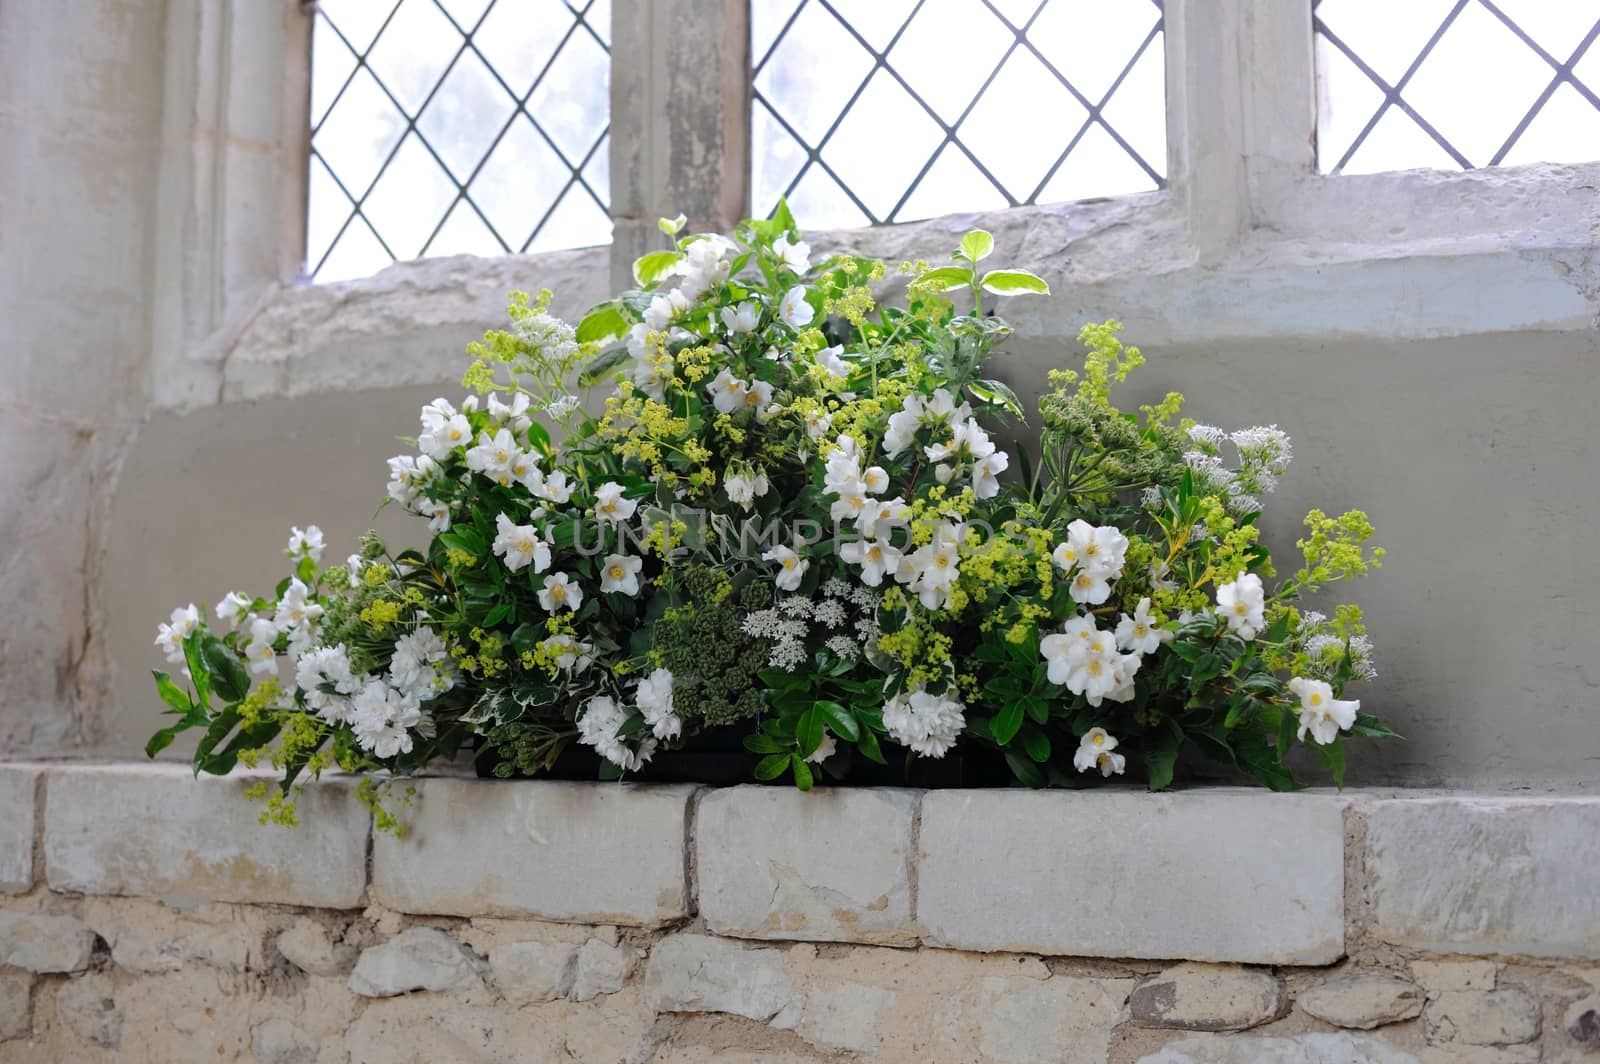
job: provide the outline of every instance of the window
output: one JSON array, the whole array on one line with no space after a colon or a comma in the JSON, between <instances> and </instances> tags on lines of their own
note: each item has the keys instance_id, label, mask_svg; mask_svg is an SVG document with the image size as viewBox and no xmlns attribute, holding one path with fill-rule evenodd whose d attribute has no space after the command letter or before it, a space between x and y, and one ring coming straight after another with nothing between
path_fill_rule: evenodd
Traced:
<instances>
[{"instance_id":1,"label":"window","mask_svg":"<svg viewBox=\"0 0 1600 1064\"><path fill-rule=\"evenodd\" d=\"M307 272L318 281L369 275L394 261L466 252L487 255L600 244L610 240L608 155L610 10L606 0L320 0L313 29L311 135L307 231Z\"/></svg>"},{"instance_id":2,"label":"window","mask_svg":"<svg viewBox=\"0 0 1600 1064\"><path fill-rule=\"evenodd\" d=\"M1413 168L1465 169L1533 162L1581 162L1600 158L1600 4L1580 0L1313 0L1319 106L1318 161L1323 173L1364 173Z\"/></svg>"},{"instance_id":3,"label":"window","mask_svg":"<svg viewBox=\"0 0 1600 1064\"><path fill-rule=\"evenodd\" d=\"M753 0L751 15L754 94L752 119L753 209L761 214L785 195L802 226L852 226L1043 202L1057 202L1158 188L1164 180L1166 150L1163 27L1161 3L1145 0Z\"/></svg>"}]
</instances>

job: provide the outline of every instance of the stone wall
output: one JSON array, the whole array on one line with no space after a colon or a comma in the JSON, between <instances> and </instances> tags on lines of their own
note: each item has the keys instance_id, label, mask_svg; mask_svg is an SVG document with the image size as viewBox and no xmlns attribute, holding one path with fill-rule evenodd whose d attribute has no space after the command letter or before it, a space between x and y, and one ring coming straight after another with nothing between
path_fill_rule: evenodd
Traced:
<instances>
[{"instance_id":1,"label":"stone wall","mask_svg":"<svg viewBox=\"0 0 1600 1064\"><path fill-rule=\"evenodd\" d=\"M242 781L199 780L166 768L10 765L0 777L0 1061L404 1062L408 1061L755 1062L847 1061L992 1062L1495 1062L1600 1060L1600 799L1216 792L1151 796L1126 789L1080 793L845 791L418 780L404 838L378 834L347 780L308 787L298 829L258 825Z\"/></svg>"}]
</instances>

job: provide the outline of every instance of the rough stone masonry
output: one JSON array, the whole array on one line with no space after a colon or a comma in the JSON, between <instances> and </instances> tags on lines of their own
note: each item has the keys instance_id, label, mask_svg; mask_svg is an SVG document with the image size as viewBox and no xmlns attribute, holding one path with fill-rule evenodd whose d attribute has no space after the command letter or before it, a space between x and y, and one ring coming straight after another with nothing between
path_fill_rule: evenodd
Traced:
<instances>
[{"instance_id":1,"label":"rough stone masonry","mask_svg":"<svg viewBox=\"0 0 1600 1064\"><path fill-rule=\"evenodd\" d=\"M298 829L258 826L240 781L201 780L162 767L0 765L7 834L0 849L0 1061L525 1062L1106 1062L1405 1062L1600 1061L1600 799L1384 798L1210 790L1193 794L840 791L421 780L405 838L377 835L347 781L310 787Z\"/></svg>"}]
</instances>

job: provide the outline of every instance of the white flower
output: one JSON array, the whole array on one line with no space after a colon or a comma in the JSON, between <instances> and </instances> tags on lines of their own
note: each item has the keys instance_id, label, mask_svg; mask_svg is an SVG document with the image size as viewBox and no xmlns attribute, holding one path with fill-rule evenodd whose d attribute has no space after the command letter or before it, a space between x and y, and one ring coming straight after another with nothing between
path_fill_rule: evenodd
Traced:
<instances>
[{"instance_id":1,"label":"white flower","mask_svg":"<svg viewBox=\"0 0 1600 1064\"><path fill-rule=\"evenodd\" d=\"M1098 570L1080 569L1073 577L1069 587L1069 595L1078 604L1098 605L1103 604L1110 596L1110 586L1105 575Z\"/></svg>"},{"instance_id":2,"label":"white flower","mask_svg":"<svg viewBox=\"0 0 1600 1064\"><path fill-rule=\"evenodd\" d=\"M1113 580L1120 576L1124 563L1129 540L1114 526L1092 526L1079 518L1068 525L1068 546L1070 551L1076 555L1077 563L1082 569L1094 571L1099 576Z\"/></svg>"},{"instance_id":3,"label":"white flower","mask_svg":"<svg viewBox=\"0 0 1600 1064\"><path fill-rule=\"evenodd\" d=\"M746 301L735 307L723 307L720 315L725 328L731 334L747 334L755 331L759 322L760 308L755 301Z\"/></svg>"},{"instance_id":4,"label":"white flower","mask_svg":"<svg viewBox=\"0 0 1600 1064\"><path fill-rule=\"evenodd\" d=\"M530 404L530 396L523 392L515 392L509 404L502 402L497 394L491 393L488 398L488 412L492 423L496 425L507 425L513 434L520 436L531 426L532 420L527 414Z\"/></svg>"},{"instance_id":5,"label":"white flower","mask_svg":"<svg viewBox=\"0 0 1600 1064\"><path fill-rule=\"evenodd\" d=\"M1215 612L1226 620L1230 628L1246 641L1253 640L1265 625L1264 610L1264 591L1260 577L1252 573L1240 572L1234 581L1219 586L1217 590L1217 604Z\"/></svg>"},{"instance_id":6,"label":"white flower","mask_svg":"<svg viewBox=\"0 0 1600 1064\"><path fill-rule=\"evenodd\" d=\"M887 489L890 482L888 474L881 466L871 466L862 472L860 477L862 488L866 493L876 495Z\"/></svg>"},{"instance_id":7,"label":"white flower","mask_svg":"<svg viewBox=\"0 0 1600 1064\"><path fill-rule=\"evenodd\" d=\"M997 477L999 473L1008 468L1009 458L1005 452L998 451L979 460L973 466L973 488L976 499L992 499L999 493L1000 487Z\"/></svg>"},{"instance_id":8,"label":"white flower","mask_svg":"<svg viewBox=\"0 0 1600 1064\"><path fill-rule=\"evenodd\" d=\"M772 401L774 390L773 385L765 381L753 380L748 386L744 396L744 406L755 413L759 421L764 422L770 419L774 412Z\"/></svg>"},{"instance_id":9,"label":"white flower","mask_svg":"<svg viewBox=\"0 0 1600 1064\"><path fill-rule=\"evenodd\" d=\"M1096 727L1089 730L1081 739L1079 748L1074 755L1074 767L1082 773L1098 768L1103 776L1108 777L1114 774L1123 774L1125 767L1125 756L1113 752L1119 742L1102 728Z\"/></svg>"},{"instance_id":10,"label":"white flower","mask_svg":"<svg viewBox=\"0 0 1600 1064\"><path fill-rule=\"evenodd\" d=\"M1117 654L1113 634L1097 629L1093 617L1074 617L1067 622L1062 633L1053 633L1041 639L1040 652L1048 664L1047 677L1053 683L1066 686L1071 693L1083 696L1091 706L1099 706L1103 700L1126 701L1134 696L1133 679L1142 661L1137 654Z\"/></svg>"},{"instance_id":11,"label":"white flower","mask_svg":"<svg viewBox=\"0 0 1600 1064\"><path fill-rule=\"evenodd\" d=\"M398 690L415 695L421 700L449 691L455 684L455 674L448 661L448 650L442 638L431 628L422 626L396 640L390 664L390 681Z\"/></svg>"},{"instance_id":12,"label":"white flower","mask_svg":"<svg viewBox=\"0 0 1600 1064\"><path fill-rule=\"evenodd\" d=\"M730 414L744 407L749 385L735 376L725 366L707 386L707 391L713 402L714 407L719 413Z\"/></svg>"},{"instance_id":13,"label":"white flower","mask_svg":"<svg viewBox=\"0 0 1600 1064\"><path fill-rule=\"evenodd\" d=\"M1146 654L1154 653L1161 644L1173 638L1173 633L1155 626L1149 616L1151 601L1147 596L1139 600L1133 616L1123 614L1115 631L1116 644L1124 651Z\"/></svg>"},{"instance_id":14,"label":"white flower","mask_svg":"<svg viewBox=\"0 0 1600 1064\"><path fill-rule=\"evenodd\" d=\"M249 631L249 639L244 648L244 652L250 672L258 675L271 674L277 671L276 655L274 643L280 632L269 618L255 617L250 620Z\"/></svg>"},{"instance_id":15,"label":"white flower","mask_svg":"<svg viewBox=\"0 0 1600 1064\"><path fill-rule=\"evenodd\" d=\"M810 245L804 241L790 242L786 233L773 240L772 248L782 265L796 273L805 273L809 268Z\"/></svg>"},{"instance_id":16,"label":"white flower","mask_svg":"<svg viewBox=\"0 0 1600 1064\"><path fill-rule=\"evenodd\" d=\"M583 592L581 586L571 580L567 572L556 572L545 577L542 590L537 593L541 607L548 613L554 614L564 609L574 611L580 608L583 598Z\"/></svg>"},{"instance_id":17,"label":"white flower","mask_svg":"<svg viewBox=\"0 0 1600 1064\"><path fill-rule=\"evenodd\" d=\"M512 479L520 484L535 496L539 495L544 479L543 473L536 463L535 457L529 453L518 451L513 459L508 471Z\"/></svg>"},{"instance_id":18,"label":"white flower","mask_svg":"<svg viewBox=\"0 0 1600 1064\"><path fill-rule=\"evenodd\" d=\"M626 498L622 494L624 490L623 486L615 482L607 481L596 490L595 509L596 517L600 520L615 523L620 523L632 517L637 509L637 502Z\"/></svg>"},{"instance_id":19,"label":"white flower","mask_svg":"<svg viewBox=\"0 0 1600 1064\"><path fill-rule=\"evenodd\" d=\"M332 647L323 646L310 650L298 658L295 674L295 683L302 693L306 704L332 723L343 723L350 712L349 697L361 689L364 679L353 676L346 646L340 644Z\"/></svg>"},{"instance_id":20,"label":"white flower","mask_svg":"<svg viewBox=\"0 0 1600 1064\"><path fill-rule=\"evenodd\" d=\"M897 496L886 500L872 500L857 518L857 531L864 537L877 537L885 535L892 528L903 524L909 507Z\"/></svg>"},{"instance_id":21,"label":"white flower","mask_svg":"<svg viewBox=\"0 0 1600 1064\"><path fill-rule=\"evenodd\" d=\"M640 573L643 562L640 557L618 554L608 554L601 568L601 592L606 593L620 593L630 596L636 596L640 589Z\"/></svg>"},{"instance_id":22,"label":"white flower","mask_svg":"<svg viewBox=\"0 0 1600 1064\"><path fill-rule=\"evenodd\" d=\"M837 742L831 733L824 729L823 737L817 748L804 760L809 763L820 763L835 754L837 750Z\"/></svg>"},{"instance_id":23,"label":"white flower","mask_svg":"<svg viewBox=\"0 0 1600 1064\"><path fill-rule=\"evenodd\" d=\"M176 608L170 613L169 623L159 624L155 645L164 651L168 663L178 664L184 662L183 642L186 637L195 631L200 621L199 609L192 603L185 607Z\"/></svg>"},{"instance_id":24,"label":"white flower","mask_svg":"<svg viewBox=\"0 0 1600 1064\"><path fill-rule=\"evenodd\" d=\"M516 479L512 471L513 466L520 454L509 429L501 428L492 435L486 430L480 432L477 445L466 451L466 463L468 468L478 472L504 486Z\"/></svg>"},{"instance_id":25,"label":"white flower","mask_svg":"<svg viewBox=\"0 0 1600 1064\"><path fill-rule=\"evenodd\" d=\"M763 560L774 561L778 563L780 570L775 582L778 589L786 591L793 591L797 590L810 563L787 546L778 545L762 554Z\"/></svg>"},{"instance_id":26,"label":"white flower","mask_svg":"<svg viewBox=\"0 0 1600 1064\"><path fill-rule=\"evenodd\" d=\"M457 416L457 411L446 399L439 397L422 407L420 413L421 426L424 433L434 432L448 423L451 418Z\"/></svg>"},{"instance_id":27,"label":"white flower","mask_svg":"<svg viewBox=\"0 0 1600 1064\"><path fill-rule=\"evenodd\" d=\"M902 555L886 535L872 540L857 540L844 543L839 548L839 556L842 561L862 567L861 578L864 584L875 587L880 585L885 575L895 573L898 569Z\"/></svg>"},{"instance_id":28,"label":"white flower","mask_svg":"<svg viewBox=\"0 0 1600 1064\"><path fill-rule=\"evenodd\" d=\"M764 473L746 468L742 471L730 473L724 480L724 489L730 501L740 506L747 512L752 509L755 499L766 495L769 490L768 480Z\"/></svg>"},{"instance_id":29,"label":"white flower","mask_svg":"<svg viewBox=\"0 0 1600 1064\"><path fill-rule=\"evenodd\" d=\"M413 741L410 729L424 722L419 700L415 695L395 689L381 679L372 679L351 699L349 720L359 745L381 758L389 758L412 751Z\"/></svg>"},{"instance_id":30,"label":"white flower","mask_svg":"<svg viewBox=\"0 0 1600 1064\"><path fill-rule=\"evenodd\" d=\"M605 759L626 771L635 771L649 760L656 746L655 738L645 738L637 751L629 748L616 734L628 717L625 710L610 696L596 696L586 703L583 714L577 721L580 742L593 748Z\"/></svg>"},{"instance_id":31,"label":"white flower","mask_svg":"<svg viewBox=\"0 0 1600 1064\"><path fill-rule=\"evenodd\" d=\"M215 613L219 621L223 621L235 626L241 624L247 615L253 601L238 591L229 591L215 609Z\"/></svg>"},{"instance_id":32,"label":"white flower","mask_svg":"<svg viewBox=\"0 0 1600 1064\"><path fill-rule=\"evenodd\" d=\"M689 299L680 291L655 295L643 315L643 323L648 331L658 333L666 331L674 319L689 307Z\"/></svg>"},{"instance_id":33,"label":"white flower","mask_svg":"<svg viewBox=\"0 0 1600 1064\"><path fill-rule=\"evenodd\" d=\"M320 562L325 548L323 531L317 525L310 525L304 530L297 527L291 527L291 536L285 551L286 555L291 558L310 556L314 562Z\"/></svg>"},{"instance_id":34,"label":"white flower","mask_svg":"<svg viewBox=\"0 0 1600 1064\"><path fill-rule=\"evenodd\" d=\"M465 414L456 414L443 399L423 408L423 421L425 430L418 439L419 449L427 456L437 461L443 461L458 447L468 444L471 439L471 425ZM434 410L440 403L444 408L452 410L448 416L440 416L436 422L430 423L430 410Z\"/></svg>"},{"instance_id":35,"label":"white flower","mask_svg":"<svg viewBox=\"0 0 1600 1064\"><path fill-rule=\"evenodd\" d=\"M797 285L789 290L784 296L779 306L779 315L785 324L795 329L800 329L810 324L814 317L814 310L806 300L807 288L803 285Z\"/></svg>"},{"instance_id":36,"label":"white flower","mask_svg":"<svg viewBox=\"0 0 1600 1064\"><path fill-rule=\"evenodd\" d=\"M949 592L959 575L959 545L962 534L961 526L942 521L934 530L929 542L912 553L902 555L895 574L898 581L905 584L918 595L921 602L927 609L942 609L947 601Z\"/></svg>"},{"instance_id":37,"label":"white flower","mask_svg":"<svg viewBox=\"0 0 1600 1064\"><path fill-rule=\"evenodd\" d=\"M886 704L883 713L884 725L891 738L922 756L940 758L954 745L965 725L964 704L949 695L933 695L920 686L911 692L900 694Z\"/></svg>"},{"instance_id":38,"label":"white flower","mask_svg":"<svg viewBox=\"0 0 1600 1064\"><path fill-rule=\"evenodd\" d=\"M576 673L581 673L593 662L589 654L592 647L587 643L579 643L570 633L561 633L547 638L540 644L541 648L560 669L571 669Z\"/></svg>"},{"instance_id":39,"label":"white flower","mask_svg":"<svg viewBox=\"0 0 1600 1064\"><path fill-rule=\"evenodd\" d=\"M831 426L832 415L820 407L816 407L806 415L806 430L809 437L812 441L818 441L825 435Z\"/></svg>"},{"instance_id":40,"label":"white flower","mask_svg":"<svg viewBox=\"0 0 1600 1064\"><path fill-rule=\"evenodd\" d=\"M885 452L891 457L897 456L912 446L924 412L924 400L914 393L903 398L901 410L891 415L888 421L883 444Z\"/></svg>"},{"instance_id":41,"label":"white flower","mask_svg":"<svg viewBox=\"0 0 1600 1064\"><path fill-rule=\"evenodd\" d=\"M844 350L842 344L822 349L816 353L815 357L818 364L828 372L831 376L839 378L848 378L851 372L851 366L840 357Z\"/></svg>"},{"instance_id":42,"label":"white flower","mask_svg":"<svg viewBox=\"0 0 1600 1064\"><path fill-rule=\"evenodd\" d=\"M1296 677L1290 680L1288 687L1300 700L1298 738L1303 742L1309 732L1315 742L1325 745L1334 741L1342 730L1348 730L1355 722L1360 705L1359 700L1339 700L1334 698L1331 686L1325 681Z\"/></svg>"},{"instance_id":43,"label":"white flower","mask_svg":"<svg viewBox=\"0 0 1600 1064\"><path fill-rule=\"evenodd\" d=\"M571 499L572 487L564 470L554 470L546 476L541 484L534 492L537 497L556 504L565 504Z\"/></svg>"},{"instance_id":44,"label":"white flower","mask_svg":"<svg viewBox=\"0 0 1600 1064\"><path fill-rule=\"evenodd\" d=\"M310 589L299 578L294 578L278 603L273 621L274 625L281 631L288 631L304 625L312 624L324 614L324 607L308 600Z\"/></svg>"},{"instance_id":45,"label":"white flower","mask_svg":"<svg viewBox=\"0 0 1600 1064\"><path fill-rule=\"evenodd\" d=\"M438 463L426 455L416 456L402 455L390 458L387 463L390 471L390 479L387 486L389 498L410 508L423 489L440 470Z\"/></svg>"},{"instance_id":46,"label":"white flower","mask_svg":"<svg viewBox=\"0 0 1600 1064\"><path fill-rule=\"evenodd\" d=\"M667 668L657 668L639 682L635 696L637 707L656 738L663 740L677 738L682 732L682 719L674 713L673 690L674 675Z\"/></svg>"},{"instance_id":47,"label":"white flower","mask_svg":"<svg viewBox=\"0 0 1600 1064\"><path fill-rule=\"evenodd\" d=\"M578 396L571 394L566 394L557 398L551 399L545 405L546 412L553 418L557 420L564 419L580 407L581 401Z\"/></svg>"},{"instance_id":48,"label":"white flower","mask_svg":"<svg viewBox=\"0 0 1600 1064\"><path fill-rule=\"evenodd\" d=\"M429 531L435 534L449 530L451 526L452 514L448 504L426 499L418 499L415 504L415 512L429 518Z\"/></svg>"},{"instance_id":49,"label":"white flower","mask_svg":"<svg viewBox=\"0 0 1600 1064\"><path fill-rule=\"evenodd\" d=\"M734 249L732 242L718 235L709 235L692 240L684 250L684 258L673 267L673 272L683 277L682 290L687 299L696 300L727 278L730 267L727 257Z\"/></svg>"},{"instance_id":50,"label":"white flower","mask_svg":"<svg viewBox=\"0 0 1600 1064\"><path fill-rule=\"evenodd\" d=\"M496 516L497 535L492 545L493 554L504 559L507 569L514 572L532 563L534 572L543 572L551 563L550 547L533 525L516 525L505 513Z\"/></svg>"}]
</instances>

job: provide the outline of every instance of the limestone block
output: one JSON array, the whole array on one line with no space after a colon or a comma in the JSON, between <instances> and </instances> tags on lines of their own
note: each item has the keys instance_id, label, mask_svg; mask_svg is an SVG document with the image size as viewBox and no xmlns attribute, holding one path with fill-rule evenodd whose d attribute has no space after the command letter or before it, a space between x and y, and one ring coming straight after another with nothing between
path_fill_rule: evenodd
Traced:
<instances>
[{"instance_id":1,"label":"limestone block","mask_svg":"<svg viewBox=\"0 0 1600 1064\"><path fill-rule=\"evenodd\" d=\"M1140 1026L1205 1031L1240 1031L1275 1019L1286 1013L1288 1005L1283 982L1269 973L1223 965L1189 963L1177 965L1136 986L1128 1003L1134 1022Z\"/></svg>"},{"instance_id":2,"label":"limestone block","mask_svg":"<svg viewBox=\"0 0 1600 1064\"><path fill-rule=\"evenodd\" d=\"M94 934L83 922L75 917L0 911L0 963L38 973L77 972L87 967L93 946Z\"/></svg>"},{"instance_id":3,"label":"limestone block","mask_svg":"<svg viewBox=\"0 0 1600 1064\"><path fill-rule=\"evenodd\" d=\"M1372 1029L1382 1025L1416 1017L1423 1009L1424 993L1417 984L1401 978L1376 974L1356 974L1331 981L1310 989L1299 997L1298 1004L1308 1014L1339 1027L1362 1029Z\"/></svg>"},{"instance_id":4,"label":"limestone block","mask_svg":"<svg viewBox=\"0 0 1600 1064\"><path fill-rule=\"evenodd\" d=\"M318 1041L312 1036L287 1019L275 1016L256 1024L251 1029L251 1049L257 1064L316 1064L319 1050Z\"/></svg>"},{"instance_id":5,"label":"limestone block","mask_svg":"<svg viewBox=\"0 0 1600 1064\"><path fill-rule=\"evenodd\" d=\"M495 986L510 1004L517 1006L565 997L572 989L579 947L566 944L550 944L538 942L509 942L497 946L489 955L490 970Z\"/></svg>"},{"instance_id":6,"label":"limestone block","mask_svg":"<svg viewBox=\"0 0 1600 1064\"><path fill-rule=\"evenodd\" d=\"M298 800L300 826L292 830L258 823L259 807L243 798L248 779L194 778L186 767L160 766L78 766L48 771L44 849L46 882L56 891L139 896L185 905L206 901L260 902L349 909L360 902L365 884L369 815L344 782L310 783Z\"/></svg>"},{"instance_id":7,"label":"limestone block","mask_svg":"<svg viewBox=\"0 0 1600 1064\"><path fill-rule=\"evenodd\" d=\"M56 991L56 1015L77 1035L100 1046L114 1048L118 1046L122 1035L123 1019L115 1000L112 982L109 976L101 974L90 974L66 982Z\"/></svg>"},{"instance_id":8,"label":"limestone block","mask_svg":"<svg viewBox=\"0 0 1600 1064\"><path fill-rule=\"evenodd\" d=\"M1424 1025L1429 1042L1462 1042L1471 1045L1513 1045L1529 1042L1538 1037L1541 1026L1541 1015L1538 1002L1521 988L1509 987L1492 991L1447 991L1430 998L1423 1013Z\"/></svg>"},{"instance_id":9,"label":"limestone block","mask_svg":"<svg viewBox=\"0 0 1600 1064\"><path fill-rule=\"evenodd\" d=\"M710 792L702 799L696 815L695 836L699 909L712 932L752 938L909 944L917 939L911 909L912 830L920 795L914 792L883 789L836 789L806 793L787 788L746 786Z\"/></svg>"},{"instance_id":10,"label":"limestone block","mask_svg":"<svg viewBox=\"0 0 1600 1064\"><path fill-rule=\"evenodd\" d=\"M38 768L6 765L0 767L0 893L21 893L32 888L34 876L35 799Z\"/></svg>"},{"instance_id":11,"label":"limestone block","mask_svg":"<svg viewBox=\"0 0 1600 1064\"><path fill-rule=\"evenodd\" d=\"M146 899L94 896L83 899L81 918L110 946L113 961L119 969L139 973L173 972L190 962L234 972L242 971L259 956L268 931L263 911L227 905L211 905L180 911Z\"/></svg>"},{"instance_id":12,"label":"limestone block","mask_svg":"<svg viewBox=\"0 0 1600 1064\"><path fill-rule=\"evenodd\" d=\"M1418 960L1411 963L1410 967L1414 979L1428 991L1473 990L1491 990L1496 986L1497 966L1493 961L1467 960L1432 961Z\"/></svg>"},{"instance_id":13,"label":"limestone block","mask_svg":"<svg viewBox=\"0 0 1600 1064\"><path fill-rule=\"evenodd\" d=\"M1314 1033L1288 1037L1206 1035L1186 1038L1168 1045L1159 1051L1139 1058L1138 1064L1357 1064L1419 1064L1418 1058L1410 1052L1393 1047L1373 1036L1338 1033Z\"/></svg>"},{"instance_id":14,"label":"limestone block","mask_svg":"<svg viewBox=\"0 0 1600 1064\"><path fill-rule=\"evenodd\" d=\"M278 951L292 964L309 974L325 976L341 975L350 971L356 960L356 949L342 943L334 943L326 927L310 918L301 917L288 929L279 934L275 941Z\"/></svg>"},{"instance_id":15,"label":"limestone block","mask_svg":"<svg viewBox=\"0 0 1600 1064\"><path fill-rule=\"evenodd\" d=\"M1372 931L1384 942L1443 953L1488 954L1567 958L1600 958L1600 860L1596 860L1596 839L1600 839L1600 797L1508 799L1442 798L1377 801L1369 808L1366 859L1375 920Z\"/></svg>"},{"instance_id":16,"label":"limestone block","mask_svg":"<svg viewBox=\"0 0 1600 1064\"><path fill-rule=\"evenodd\" d=\"M25 1037L31 1032L31 1017L30 1000L33 979L30 975L15 973L0 973L0 1041Z\"/></svg>"},{"instance_id":17,"label":"limestone block","mask_svg":"<svg viewBox=\"0 0 1600 1064\"><path fill-rule=\"evenodd\" d=\"M1115 789L1089 793L994 791L934 791L923 798L918 873L918 916L926 943L963 949L1106 957L1143 957L1262 963L1321 964L1337 959L1344 952L1344 800L1327 796L1275 794L1240 789L1155 795Z\"/></svg>"},{"instance_id":18,"label":"limestone block","mask_svg":"<svg viewBox=\"0 0 1600 1064\"><path fill-rule=\"evenodd\" d=\"M977 1047L983 1061L1004 1064L1095 1064L1106 1060L1113 1027L1121 1020L1125 981L1059 976L1044 979L988 977L980 981L975 994L964 997L978 1028Z\"/></svg>"},{"instance_id":19,"label":"limestone block","mask_svg":"<svg viewBox=\"0 0 1600 1064\"><path fill-rule=\"evenodd\" d=\"M602 995L614 994L621 990L637 960L637 952L630 947L614 945L592 938L577 950L569 996L573 1001L586 1002Z\"/></svg>"},{"instance_id":20,"label":"limestone block","mask_svg":"<svg viewBox=\"0 0 1600 1064\"><path fill-rule=\"evenodd\" d=\"M838 1049L868 1053L876 1052L880 1045L878 1026L880 1013L895 1002L895 995L886 989L855 983L847 983L831 988L813 988L806 995L802 1017L796 1030L807 1041L824 1049Z\"/></svg>"},{"instance_id":21,"label":"limestone block","mask_svg":"<svg viewBox=\"0 0 1600 1064\"><path fill-rule=\"evenodd\" d=\"M380 903L404 913L527 916L564 921L656 927L690 912L684 849L687 809L694 787L523 781L511 782L438 778L418 781L418 799L412 808L411 829L402 839L380 832L374 841L372 893Z\"/></svg>"},{"instance_id":22,"label":"limestone block","mask_svg":"<svg viewBox=\"0 0 1600 1064\"><path fill-rule=\"evenodd\" d=\"M363 950L350 979L350 990L363 997L388 997L416 990L442 991L472 989L480 984L480 962L464 945L443 931L425 927L416 927L403 932L391 941Z\"/></svg>"},{"instance_id":23,"label":"limestone block","mask_svg":"<svg viewBox=\"0 0 1600 1064\"><path fill-rule=\"evenodd\" d=\"M725 1012L764 1022L778 1014L795 997L795 988L784 971L784 952L775 948L746 949L739 943L691 933L678 933L660 941L652 948L645 972L645 999L650 1008L666 1012Z\"/></svg>"}]
</instances>

